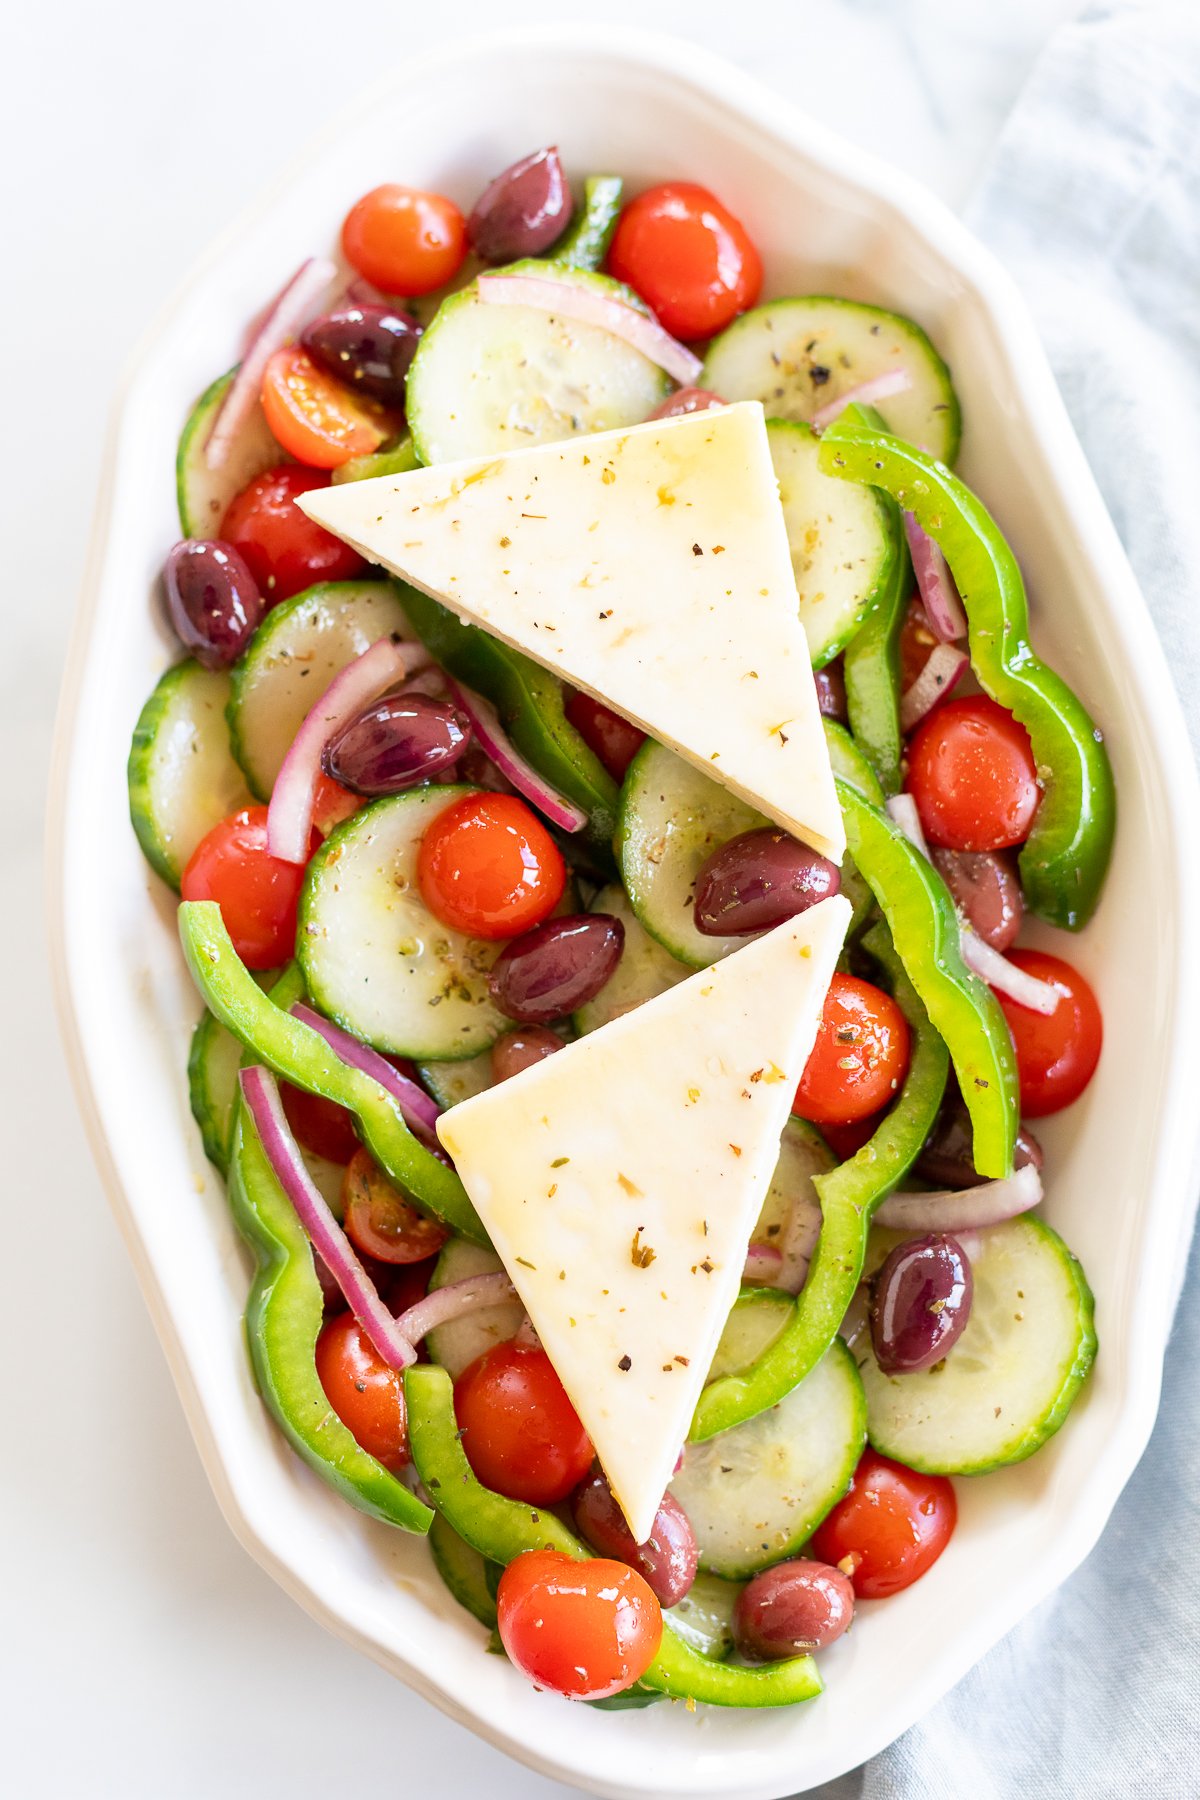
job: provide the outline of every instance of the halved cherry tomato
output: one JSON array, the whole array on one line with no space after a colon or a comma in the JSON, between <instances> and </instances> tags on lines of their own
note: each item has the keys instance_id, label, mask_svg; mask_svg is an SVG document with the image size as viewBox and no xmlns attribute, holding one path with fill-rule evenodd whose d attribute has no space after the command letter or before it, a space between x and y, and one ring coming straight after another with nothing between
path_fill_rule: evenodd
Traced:
<instances>
[{"instance_id":1,"label":"halved cherry tomato","mask_svg":"<svg viewBox=\"0 0 1200 1800\"><path fill-rule=\"evenodd\" d=\"M883 1599L909 1586L927 1572L946 1547L958 1519L955 1492L948 1478L920 1474L867 1448L859 1461L848 1492L827 1516L812 1538L811 1550L821 1560L838 1567L849 1576L859 1599Z\"/></svg>"},{"instance_id":2,"label":"halved cherry tomato","mask_svg":"<svg viewBox=\"0 0 1200 1800\"><path fill-rule=\"evenodd\" d=\"M285 463L253 479L229 504L219 536L239 549L262 593L272 605L318 582L353 579L368 566L358 553L312 521L294 503L297 495L329 484L328 473Z\"/></svg>"},{"instance_id":3,"label":"halved cherry tomato","mask_svg":"<svg viewBox=\"0 0 1200 1800\"><path fill-rule=\"evenodd\" d=\"M553 1505L566 1498L592 1466L593 1447L544 1349L512 1342L498 1344L467 1367L455 1383L454 1404L465 1454L479 1481L504 1495L536 1505Z\"/></svg>"},{"instance_id":4,"label":"halved cherry tomato","mask_svg":"<svg viewBox=\"0 0 1200 1800\"><path fill-rule=\"evenodd\" d=\"M1072 1104L1086 1088L1096 1069L1102 1048L1103 1028L1101 1012L1093 990L1081 974L1064 960L1038 950L1009 950L1008 959L1036 979L1052 984L1061 997L1053 1013L1044 1015L1022 1006L1005 995L997 995L1013 1036L1023 1114L1030 1117L1048 1116Z\"/></svg>"},{"instance_id":5,"label":"halved cherry tomato","mask_svg":"<svg viewBox=\"0 0 1200 1800\"><path fill-rule=\"evenodd\" d=\"M446 1226L420 1212L385 1175L365 1148L357 1146L347 1166L342 1188L346 1232L357 1250L388 1264L419 1263L440 1251L450 1234Z\"/></svg>"},{"instance_id":6,"label":"halved cherry tomato","mask_svg":"<svg viewBox=\"0 0 1200 1800\"><path fill-rule=\"evenodd\" d=\"M313 816L315 826L323 836L328 836L336 826L352 816L366 804L365 799L346 788L322 771L318 776L314 793Z\"/></svg>"},{"instance_id":7,"label":"halved cherry tomato","mask_svg":"<svg viewBox=\"0 0 1200 1800\"><path fill-rule=\"evenodd\" d=\"M870 983L850 975L835 973L828 989L816 1041L796 1093L794 1111L817 1126L847 1126L874 1113L893 1098L907 1072L911 1039L905 1017L891 997Z\"/></svg>"},{"instance_id":8,"label":"halved cherry tomato","mask_svg":"<svg viewBox=\"0 0 1200 1800\"><path fill-rule=\"evenodd\" d=\"M582 691L574 691L567 700L564 709L566 717L615 781L621 782L634 756L646 740L646 734L606 706Z\"/></svg>"},{"instance_id":9,"label":"halved cherry tomato","mask_svg":"<svg viewBox=\"0 0 1200 1800\"><path fill-rule=\"evenodd\" d=\"M742 224L710 191L694 183L668 182L644 191L625 207L620 216L607 262L612 274L632 286L647 301L667 331L685 340L706 338L725 328L737 314L755 303L762 286L762 259Z\"/></svg>"},{"instance_id":10,"label":"halved cherry tomato","mask_svg":"<svg viewBox=\"0 0 1200 1800\"><path fill-rule=\"evenodd\" d=\"M484 792L468 795L444 809L425 832L418 855L418 880L425 903L442 923L473 937L491 940L518 936L549 917L563 894L566 880L565 862L552 837L525 802L513 795Z\"/></svg>"},{"instance_id":11,"label":"halved cherry tomato","mask_svg":"<svg viewBox=\"0 0 1200 1800\"><path fill-rule=\"evenodd\" d=\"M466 223L458 207L444 196L394 184L383 184L363 196L350 210L342 227L342 247L347 259L359 274L389 295L419 296L431 292L453 279L467 252Z\"/></svg>"},{"instance_id":12,"label":"halved cherry tomato","mask_svg":"<svg viewBox=\"0 0 1200 1800\"><path fill-rule=\"evenodd\" d=\"M315 1350L316 1370L330 1406L361 1447L394 1473L408 1462L407 1422L400 1373L381 1359L352 1313L346 1312L327 1320L317 1339Z\"/></svg>"},{"instance_id":13,"label":"halved cherry tomato","mask_svg":"<svg viewBox=\"0 0 1200 1800\"><path fill-rule=\"evenodd\" d=\"M597 1700L628 1689L647 1671L659 1651L663 1628L661 1606L644 1578L625 1563L601 1558L579 1561L557 1550L530 1550L517 1557L503 1572L497 1590L498 1631L511 1662L538 1686L576 1700Z\"/></svg>"},{"instance_id":14,"label":"halved cherry tomato","mask_svg":"<svg viewBox=\"0 0 1200 1800\"><path fill-rule=\"evenodd\" d=\"M394 428L382 409L359 397L316 364L300 346L287 346L273 353L264 372L261 400L268 427L282 448L304 464L322 469L333 469L352 458L373 453Z\"/></svg>"},{"instance_id":15,"label":"halved cherry tomato","mask_svg":"<svg viewBox=\"0 0 1200 1800\"><path fill-rule=\"evenodd\" d=\"M196 848L183 873L180 890L183 900L216 900L237 954L247 967L257 970L275 968L294 955L298 900L306 869L272 856L267 847L267 807L255 805L228 816L214 827ZM316 831L310 836L309 857L321 843Z\"/></svg>"},{"instance_id":16,"label":"halved cherry tomato","mask_svg":"<svg viewBox=\"0 0 1200 1800\"><path fill-rule=\"evenodd\" d=\"M1040 799L1033 754L1027 730L1009 713L985 695L945 701L920 724L911 743L906 787L915 801L924 832L932 844L962 851L991 851L1021 844L1029 833Z\"/></svg>"},{"instance_id":17,"label":"halved cherry tomato","mask_svg":"<svg viewBox=\"0 0 1200 1800\"><path fill-rule=\"evenodd\" d=\"M280 1094L284 1112L293 1134L305 1149L336 1164L347 1165L360 1149L360 1143L354 1128L353 1116L348 1110L321 1096L310 1093L289 1083L280 1082Z\"/></svg>"}]
</instances>

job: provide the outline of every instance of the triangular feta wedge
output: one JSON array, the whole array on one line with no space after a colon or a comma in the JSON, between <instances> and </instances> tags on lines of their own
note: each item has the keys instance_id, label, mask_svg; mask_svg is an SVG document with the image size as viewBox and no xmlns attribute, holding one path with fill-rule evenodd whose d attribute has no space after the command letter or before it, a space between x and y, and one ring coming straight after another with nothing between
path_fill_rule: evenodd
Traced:
<instances>
[{"instance_id":1,"label":"triangular feta wedge","mask_svg":"<svg viewBox=\"0 0 1200 1800\"><path fill-rule=\"evenodd\" d=\"M647 1540L739 1285L750 1235L771 1179L796 1087L810 1052L852 909L840 895L824 902L510 1080L446 1111L437 1129L594 1446L637 1542Z\"/></svg>"},{"instance_id":2,"label":"triangular feta wedge","mask_svg":"<svg viewBox=\"0 0 1200 1800\"><path fill-rule=\"evenodd\" d=\"M616 710L822 853L840 860L846 842L825 742L761 404L746 403L530 448L485 460L464 461L310 491L298 500L310 517L388 569Z\"/></svg>"}]
</instances>

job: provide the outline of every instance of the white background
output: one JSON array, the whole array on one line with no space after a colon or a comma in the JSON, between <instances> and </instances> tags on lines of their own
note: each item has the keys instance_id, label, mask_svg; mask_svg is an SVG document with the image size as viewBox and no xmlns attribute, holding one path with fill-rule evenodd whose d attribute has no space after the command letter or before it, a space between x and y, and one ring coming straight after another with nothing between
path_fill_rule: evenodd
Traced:
<instances>
[{"instance_id":1,"label":"white background","mask_svg":"<svg viewBox=\"0 0 1200 1800\"><path fill-rule=\"evenodd\" d=\"M510 23L589 16L579 4L482 4L332 6L314 1L40 0L6 23L0 149L5 257L0 404L0 765L6 830L0 840L0 941L6 1014L0 1049L7 1178L2 1203L0 1502L0 1768L13 1800L271 1800L321 1800L340 1791L545 1798L568 1791L508 1763L312 1624L239 1549L218 1515L82 1138L58 1045L45 969L41 853L45 776L60 667L82 568L108 407L132 346L209 240L305 137L388 65L441 40ZM727 54L827 122L917 174L955 205L965 199L1008 107L1067 0L747 0L674 6L659 0L602 0L603 18L679 31ZM397 121L395 161L378 179L405 179L403 122Z\"/></svg>"}]
</instances>

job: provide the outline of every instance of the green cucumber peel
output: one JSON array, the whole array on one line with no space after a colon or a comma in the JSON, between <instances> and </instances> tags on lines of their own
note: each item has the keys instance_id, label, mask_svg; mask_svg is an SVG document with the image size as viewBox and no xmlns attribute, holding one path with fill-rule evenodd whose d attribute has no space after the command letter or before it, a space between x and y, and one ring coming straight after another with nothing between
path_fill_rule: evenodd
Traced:
<instances>
[{"instance_id":1,"label":"green cucumber peel","mask_svg":"<svg viewBox=\"0 0 1200 1800\"><path fill-rule=\"evenodd\" d=\"M621 177L610 175L597 175L586 178L583 205L564 235L549 254L552 263L585 270L598 270L605 260L619 218L624 184Z\"/></svg>"},{"instance_id":2,"label":"green cucumber peel","mask_svg":"<svg viewBox=\"0 0 1200 1800\"><path fill-rule=\"evenodd\" d=\"M827 750L834 774L858 790L866 800L876 807L884 807L885 794L875 768L849 730L834 720L826 719L823 724Z\"/></svg>"},{"instance_id":3,"label":"green cucumber peel","mask_svg":"<svg viewBox=\"0 0 1200 1800\"><path fill-rule=\"evenodd\" d=\"M901 530L901 548L892 569L888 588L845 650L843 664L848 720L855 742L871 764L886 796L900 790L903 743L899 711L900 689L900 664L899 641L912 582L911 562Z\"/></svg>"}]
</instances>

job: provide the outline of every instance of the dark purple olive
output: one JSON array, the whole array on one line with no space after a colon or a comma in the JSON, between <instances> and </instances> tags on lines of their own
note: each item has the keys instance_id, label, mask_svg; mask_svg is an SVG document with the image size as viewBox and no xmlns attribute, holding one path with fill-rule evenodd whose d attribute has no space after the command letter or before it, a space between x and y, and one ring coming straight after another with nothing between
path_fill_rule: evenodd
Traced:
<instances>
[{"instance_id":1,"label":"dark purple olive","mask_svg":"<svg viewBox=\"0 0 1200 1800\"><path fill-rule=\"evenodd\" d=\"M489 990L494 1003L510 1017L527 1024L544 1024L567 1015L594 997L611 977L622 955L625 927L612 915L597 913L553 918L507 944L494 965L489 976Z\"/></svg>"},{"instance_id":2,"label":"dark purple olive","mask_svg":"<svg viewBox=\"0 0 1200 1800\"><path fill-rule=\"evenodd\" d=\"M390 306L366 305L345 306L315 319L301 333L301 343L315 362L344 383L391 407L403 408L407 375L422 333L418 321Z\"/></svg>"},{"instance_id":3,"label":"dark purple olive","mask_svg":"<svg viewBox=\"0 0 1200 1800\"><path fill-rule=\"evenodd\" d=\"M490 1057L492 1075L495 1082L499 1084L564 1048L563 1039L547 1027L532 1025L505 1033L492 1046Z\"/></svg>"},{"instance_id":4,"label":"dark purple olive","mask_svg":"<svg viewBox=\"0 0 1200 1800\"><path fill-rule=\"evenodd\" d=\"M766 827L746 832L725 843L707 859L696 878L693 908L695 927L706 936L746 935L774 927L840 890L840 873L833 863L775 827Z\"/></svg>"},{"instance_id":5,"label":"dark purple olive","mask_svg":"<svg viewBox=\"0 0 1200 1800\"><path fill-rule=\"evenodd\" d=\"M574 204L556 147L536 151L508 167L488 185L467 220L467 236L474 252L492 265L540 255L554 243L570 223Z\"/></svg>"},{"instance_id":6,"label":"dark purple olive","mask_svg":"<svg viewBox=\"0 0 1200 1800\"><path fill-rule=\"evenodd\" d=\"M664 1608L674 1606L686 1596L694 1581L699 1560L695 1537L686 1513L670 1493L663 1496L647 1541L638 1546L603 1473L596 1468L574 1493L571 1506L578 1532L602 1555L627 1563L641 1574Z\"/></svg>"},{"instance_id":7,"label":"dark purple olive","mask_svg":"<svg viewBox=\"0 0 1200 1800\"><path fill-rule=\"evenodd\" d=\"M709 390L688 386L679 389L662 402L650 415L651 420L665 419L704 411L723 404L719 396Z\"/></svg>"},{"instance_id":8,"label":"dark purple olive","mask_svg":"<svg viewBox=\"0 0 1200 1800\"><path fill-rule=\"evenodd\" d=\"M165 564L166 598L171 625L184 647L204 666L211 669L227 668L238 658L268 608L243 557L233 545L219 540L185 540L174 544Z\"/></svg>"},{"instance_id":9,"label":"dark purple olive","mask_svg":"<svg viewBox=\"0 0 1200 1800\"><path fill-rule=\"evenodd\" d=\"M744 1657L755 1660L774 1660L824 1649L842 1635L851 1622L854 1610L854 1591L850 1579L838 1568L817 1561L793 1560L764 1570L752 1577L736 1598L732 1622L735 1644Z\"/></svg>"},{"instance_id":10,"label":"dark purple olive","mask_svg":"<svg viewBox=\"0 0 1200 1800\"><path fill-rule=\"evenodd\" d=\"M887 1258L872 1283L870 1318L872 1344L878 1365L885 1374L905 1374L927 1369L946 1355L964 1330L970 1314L973 1286L970 1262L958 1241L947 1234L932 1233L897 1246Z\"/></svg>"},{"instance_id":11,"label":"dark purple olive","mask_svg":"<svg viewBox=\"0 0 1200 1800\"><path fill-rule=\"evenodd\" d=\"M1002 852L967 852L934 847L930 851L931 858L956 903L977 935L998 952L1009 949L1018 934L1024 914L1024 900L1015 864L1010 856Z\"/></svg>"},{"instance_id":12,"label":"dark purple olive","mask_svg":"<svg viewBox=\"0 0 1200 1800\"><path fill-rule=\"evenodd\" d=\"M821 716L845 725L848 715L843 665L840 657L814 673L813 677L817 692L819 708Z\"/></svg>"},{"instance_id":13,"label":"dark purple olive","mask_svg":"<svg viewBox=\"0 0 1200 1800\"><path fill-rule=\"evenodd\" d=\"M982 1179L974 1167L972 1126L965 1104L956 1091L944 1105L914 1166L913 1174L937 1187L959 1189L975 1185ZM1040 1170L1043 1164L1043 1152L1037 1138L1022 1124L1018 1132L1014 1150L1014 1170L1031 1164Z\"/></svg>"},{"instance_id":14,"label":"dark purple olive","mask_svg":"<svg viewBox=\"0 0 1200 1800\"><path fill-rule=\"evenodd\" d=\"M396 793L445 769L462 755L470 740L470 721L451 704L417 693L386 695L369 705L326 745L323 755L324 772L353 792L370 797Z\"/></svg>"}]
</instances>

